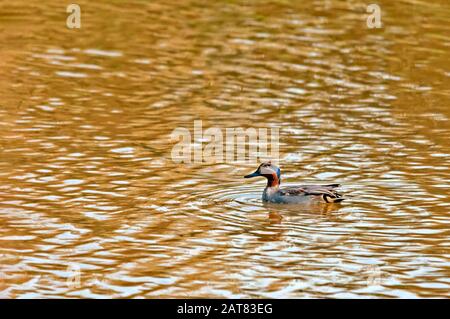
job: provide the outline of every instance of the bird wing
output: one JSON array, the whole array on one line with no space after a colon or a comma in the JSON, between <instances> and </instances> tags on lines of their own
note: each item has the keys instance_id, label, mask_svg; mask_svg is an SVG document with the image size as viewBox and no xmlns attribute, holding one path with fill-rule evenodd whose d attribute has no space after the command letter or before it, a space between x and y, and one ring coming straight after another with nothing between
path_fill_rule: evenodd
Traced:
<instances>
[{"instance_id":1,"label":"bird wing","mask_svg":"<svg viewBox=\"0 0 450 319\"><path fill-rule=\"evenodd\" d=\"M340 186L339 184L330 184L328 185L304 185L287 187L280 190L280 196L321 196L324 201L328 203L335 202L339 202L345 199L334 189Z\"/></svg>"}]
</instances>

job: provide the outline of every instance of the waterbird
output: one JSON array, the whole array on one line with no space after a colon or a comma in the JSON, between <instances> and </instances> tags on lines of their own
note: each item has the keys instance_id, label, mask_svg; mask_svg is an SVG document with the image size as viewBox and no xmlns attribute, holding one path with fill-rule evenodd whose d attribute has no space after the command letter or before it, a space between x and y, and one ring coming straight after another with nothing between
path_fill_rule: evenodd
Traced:
<instances>
[{"instance_id":1,"label":"waterbird","mask_svg":"<svg viewBox=\"0 0 450 319\"><path fill-rule=\"evenodd\" d=\"M267 178L267 184L263 192L262 197L262 202L293 204L324 203L337 203L343 201L345 198L335 190L341 184L315 185L308 185L292 186L280 188L281 178L281 169L269 161L261 163L255 172L244 176L244 178L251 178L261 176Z\"/></svg>"}]
</instances>

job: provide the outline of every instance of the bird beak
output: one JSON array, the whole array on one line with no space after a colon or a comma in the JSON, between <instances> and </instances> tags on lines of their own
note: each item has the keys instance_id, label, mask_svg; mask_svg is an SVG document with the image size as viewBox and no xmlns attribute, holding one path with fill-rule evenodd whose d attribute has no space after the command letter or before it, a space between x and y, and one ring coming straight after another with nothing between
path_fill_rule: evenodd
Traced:
<instances>
[{"instance_id":1,"label":"bird beak","mask_svg":"<svg viewBox=\"0 0 450 319\"><path fill-rule=\"evenodd\" d=\"M244 176L244 178L250 178L260 176L262 175L257 171L255 171L255 172Z\"/></svg>"}]
</instances>

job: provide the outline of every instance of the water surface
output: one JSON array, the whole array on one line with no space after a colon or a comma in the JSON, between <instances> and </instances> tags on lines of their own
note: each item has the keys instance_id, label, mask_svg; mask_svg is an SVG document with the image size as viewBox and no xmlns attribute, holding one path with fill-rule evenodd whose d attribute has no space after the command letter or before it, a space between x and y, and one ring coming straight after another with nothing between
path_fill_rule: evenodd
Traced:
<instances>
[{"instance_id":1,"label":"water surface","mask_svg":"<svg viewBox=\"0 0 450 319\"><path fill-rule=\"evenodd\" d=\"M117 298L196 297L317 298L450 297L450 249L449 245L450 115L450 6L448 1L378 1L382 11L382 29L366 28L366 4L360 1L215 1L183 0L170 4L165 1L77 1L82 11L82 29L66 28L67 9L60 1L29 1L0 2L0 151L0 296L6 298L113 297ZM309 208L263 205L260 199L264 180L242 180L255 166L229 163L177 164L171 160L171 132L178 127L193 129L194 120L202 120L204 127L280 127L280 163L285 184L339 182L350 197L343 205Z\"/></svg>"}]
</instances>

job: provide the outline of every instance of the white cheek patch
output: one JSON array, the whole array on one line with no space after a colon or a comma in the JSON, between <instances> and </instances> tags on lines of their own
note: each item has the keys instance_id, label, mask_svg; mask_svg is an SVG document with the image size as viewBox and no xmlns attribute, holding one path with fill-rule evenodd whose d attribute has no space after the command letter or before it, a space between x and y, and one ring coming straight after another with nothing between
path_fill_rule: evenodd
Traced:
<instances>
[{"instance_id":1,"label":"white cheek patch","mask_svg":"<svg viewBox=\"0 0 450 319\"><path fill-rule=\"evenodd\" d=\"M260 173L263 174L273 174L273 171L270 169L263 167L262 169L261 167Z\"/></svg>"}]
</instances>

